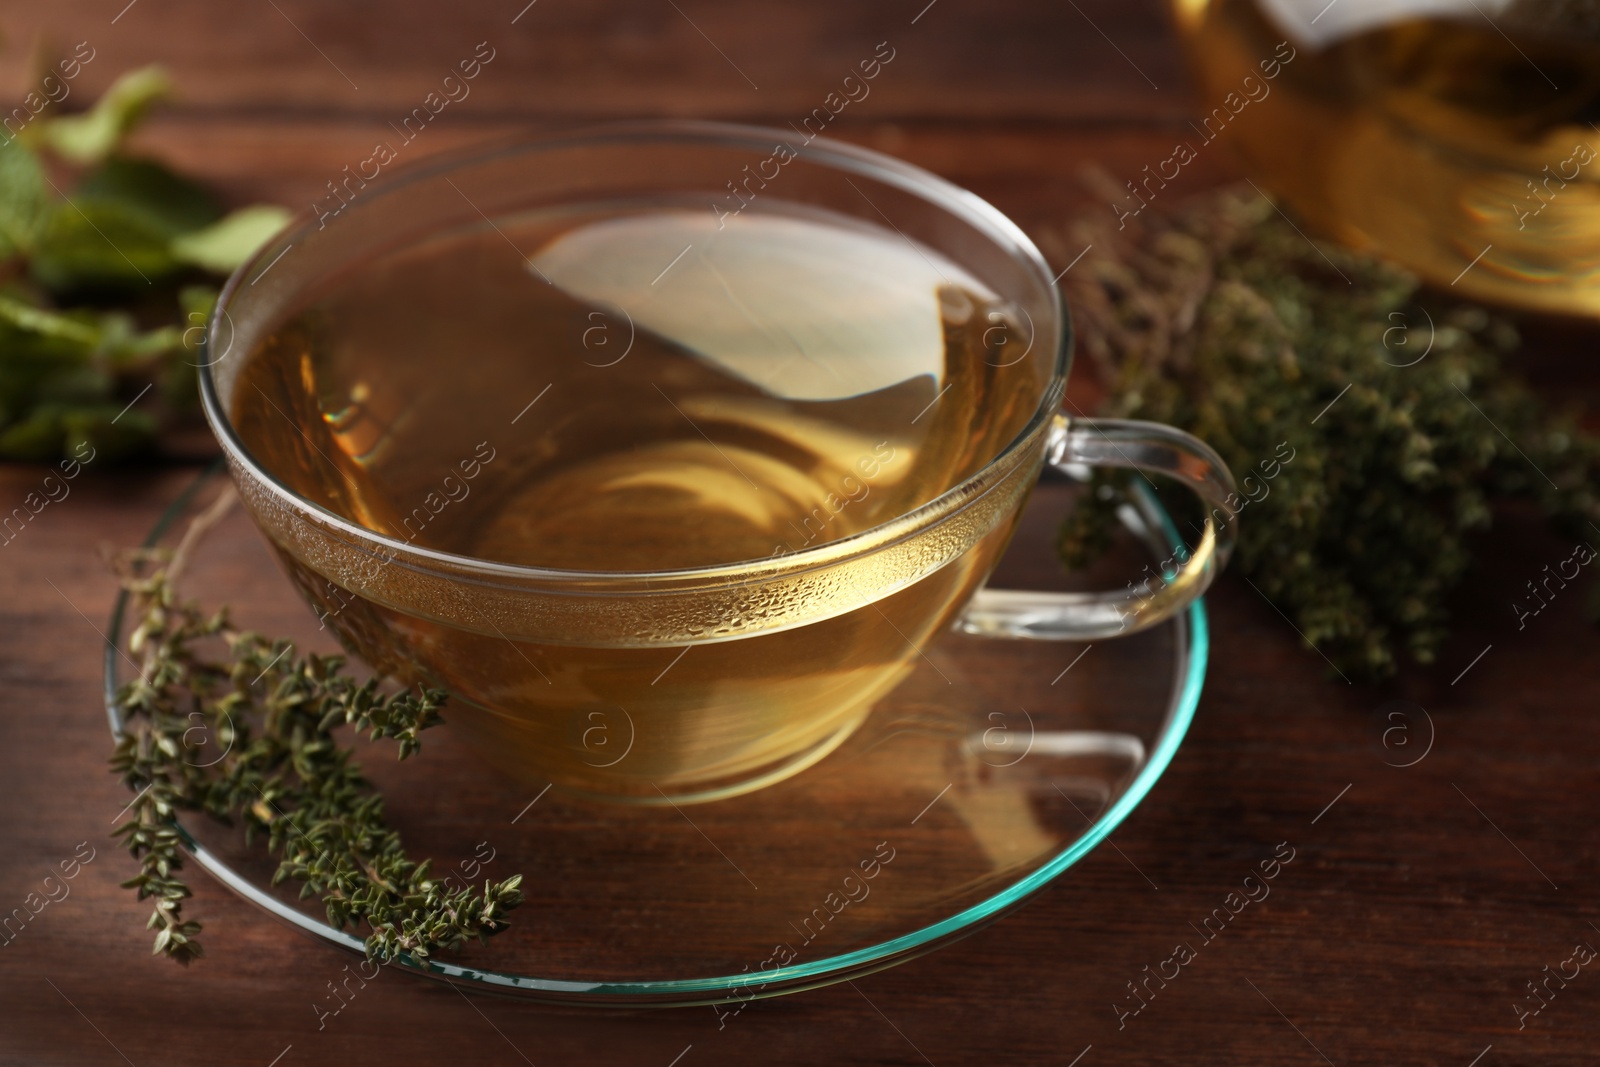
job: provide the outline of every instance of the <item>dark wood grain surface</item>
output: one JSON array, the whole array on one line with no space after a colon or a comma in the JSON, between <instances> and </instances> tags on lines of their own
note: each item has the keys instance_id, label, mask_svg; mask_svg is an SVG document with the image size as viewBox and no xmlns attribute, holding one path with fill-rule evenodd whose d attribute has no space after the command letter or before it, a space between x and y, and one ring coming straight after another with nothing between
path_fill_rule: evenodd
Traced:
<instances>
[{"instance_id":1,"label":"dark wood grain surface","mask_svg":"<svg viewBox=\"0 0 1600 1067\"><path fill-rule=\"evenodd\" d=\"M854 983L753 1005L723 1031L710 1007L607 1016L550 1010L396 978L375 983L322 1033L309 1002L336 958L201 879L196 902L210 923L209 958L185 971L148 955L144 906L116 886L130 871L106 833L127 796L103 769L108 744L98 696L101 634L115 592L96 547L136 543L195 471L172 460L164 467L90 473L1 550L0 912L18 905L83 841L97 851L70 887L0 951L0 1063L15 1064L606 1063L1154 1064L1585 1064L1600 1056L1600 978L1582 970L1521 1030L1513 1006L1581 943L1600 944L1596 904L1600 646L1575 589L1519 631L1509 604L1527 579L1571 551L1528 514L1504 513L1481 543L1481 567L1456 602L1456 635L1437 665L1382 687L1345 685L1245 583L1225 579L1212 598L1214 657L1196 725L1168 774L1114 838L1017 914L939 953ZM684 115L782 123L809 110L880 41L892 42L897 59L838 123L839 136L898 154L971 188L1020 221L1064 267L1063 222L1087 203L1076 172L1090 162L1130 173L1163 155L1191 106L1175 41L1154 2L747 5L717 0L451 5L414 0L326 5L296 0L96 0L92 4L5 4L4 99L26 92L28 42L92 43L97 55L75 84L86 96L135 63L165 62L184 94L140 139L241 202L262 197L304 207L483 40L496 50L468 99L450 107L411 148L416 158L520 127L617 115ZM1281 841L1297 851L1265 902L1252 906L1137 1015L1119 1022L1114 1003L1131 1003L1125 984L1162 959ZM1532 377L1565 394L1595 395L1590 330L1549 328L1527 356ZM1428 710L1432 749L1410 768L1402 763L1382 709L1403 698ZM0 502L20 501L44 471L0 467ZM1193 191L1229 175L1227 158L1214 152L1183 173ZM1076 400L1092 401L1093 383L1077 381Z\"/></svg>"}]
</instances>

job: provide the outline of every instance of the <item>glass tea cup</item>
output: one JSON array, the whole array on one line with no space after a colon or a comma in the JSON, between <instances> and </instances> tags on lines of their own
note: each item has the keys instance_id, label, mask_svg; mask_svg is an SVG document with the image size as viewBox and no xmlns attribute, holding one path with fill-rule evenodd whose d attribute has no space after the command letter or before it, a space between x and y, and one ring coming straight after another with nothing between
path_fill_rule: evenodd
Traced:
<instances>
[{"instance_id":1,"label":"glass tea cup","mask_svg":"<svg viewBox=\"0 0 1600 1067\"><path fill-rule=\"evenodd\" d=\"M1144 630L1201 596L1231 550L1233 477L1209 446L1170 426L1122 420L1066 419L1059 411L1071 354L1070 324L1044 258L1016 226L982 200L920 169L864 149L770 129L674 122L599 127L452 158L370 189L357 178L270 244L229 280L209 329L201 395L245 507L304 596L346 647L382 674L450 692L446 718L487 760L519 779L601 799L641 803L708 801L773 783L825 757L919 664L924 646L947 629L998 637L1092 640ZM983 589L1043 465L1124 467L1177 479L1205 502L1200 539L1145 583L1095 595ZM757 549L722 532L760 519L779 532ZM659 510L641 520L638 498Z\"/></svg>"}]
</instances>

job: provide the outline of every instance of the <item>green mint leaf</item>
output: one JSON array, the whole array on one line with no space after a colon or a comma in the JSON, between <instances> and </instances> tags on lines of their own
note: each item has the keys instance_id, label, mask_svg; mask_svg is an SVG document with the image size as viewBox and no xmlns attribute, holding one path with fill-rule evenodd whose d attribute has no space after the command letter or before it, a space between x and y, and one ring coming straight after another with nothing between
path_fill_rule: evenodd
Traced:
<instances>
[{"instance_id":1,"label":"green mint leaf","mask_svg":"<svg viewBox=\"0 0 1600 1067\"><path fill-rule=\"evenodd\" d=\"M85 175L71 194L80 206L88 202L110 203L141 217L143 221L170 238L201 229L214 223L223 214L220 205L205 189L155 160L114 155Z\"/></svg>"},{"instance_id":2,"label":"green mint leaf","mask_svg":"<svg viewBox=\"0 0 1600 1067\"><path fill-rule=\"evenodd\" d=\"M170 252L170 236L141 210L116 201L76 200L59 205L49 213L30 266L33 279L56 295L82 292L111 293L140 292L181 268Z\"/></svg>"},{"instance_id":3,"label":"green mint leaf","mask_svg":"<svg viewBox=\"0 0 1600 1067\"><path fill-rule=\"evenodd\" d=\"M139 331L132 316L122 312L110 312L100 316L98 353L108 358L115 369L123 371L147 365L183 349L183 329L175 325L161 327L148 331Z\"/></svg>"},{"instance_id":4,"label":"green mint leaf","mask_svg":"<svg viewBox=\"0 0 1600 1067\"><path fill-rule=\"evenodd\" d=\"M171 81L160 66L149 66L122 74L88 112L46 120L39 131L45 145L68 162L83 165L95 164L112 154L153 104L171 95Z\"/></svg>"},{"instance_id":5,"label":"green mint leaf","mask_svg":"<svg viewBox=\"0 0 1600 1067\"><path fill-rule=\"evenodd\" d=\"M90 409L67 410L61 419L64 436L61 455L92 455L97 459L118 460L143 452L153 445L159 427L156 419L148 413L129 407L125 401L121 404L109 404Z\"/></svg>"},{"instance_id":6,"label":"green mint leaf","mask_svg":"<svg viewBox=\"0 0 1600 1067\"><path fill-rule=\"evenodd\" d=\"M0 458L41 462L48 461L60 455L65 433L62 418L65 409L62 405L51 404L37 407L24 419L0 431Z\"/></svg>"},{"instance_id":7,"label":"green mint leaf","mask_svg":"<svg viewBox=\"0 0 1600 1067\"><path fill-rule=\"evenodd\" d=\"M235 211L204 229L183 235L172 240L171 250L176 260L220 274L232 273L284 227L293 214L289 210L275 205L253 205Z\"/></svg>"},{"instance_id":8,"label":"green mint leaf","mask_svg":"<svg viewBox=\"0 0 1600 1067\"><path fill-rule=\"evenodd\" d=\"M36 157L20 140L13 139L0 144L0 259L31 252L48 207L44 174Z\"/></svg>"},{"instance_id":9,"label":"green mint leaf","mask_svg":"<svg viewBox=\"0 0 1600 1067\"><path fill-rule=\"evenodd\" d=\"M144 450L153 443L157 429L157 421L147 413L126 408L126 401L88 406L52 402L40 404L24 419L0 431L0 458L39 462L49 461L63 455L92 456L97 460L104 458L124 458Z\"/></svg>"},{"instance_id":10,"label":"green mint leaf","mask_svg":"<svg viewBox=\"0 0 1600 1067\"><path fill-rule=\"evenodd\" d=\"M0 295L0 320L21 330L37 334L83 348L86 352L99 346L102 332L76 317L34 306L10 296Z\"/></svg>"}]
</instances>

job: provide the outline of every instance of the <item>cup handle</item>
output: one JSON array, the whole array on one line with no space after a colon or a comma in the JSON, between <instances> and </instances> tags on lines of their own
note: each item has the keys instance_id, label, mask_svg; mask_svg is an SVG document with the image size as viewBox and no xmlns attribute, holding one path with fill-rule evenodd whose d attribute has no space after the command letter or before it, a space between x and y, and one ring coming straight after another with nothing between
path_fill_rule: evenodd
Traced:
<instances>
[{"instance_id":1,"label":"cup handle","mask_svg":"<svg viewBox=\"0 0 1600 1067\"><path fill-rule=\"evenodd\" d=\"M1208 511L1199 544L1191 551L1180 544L1161 566L1161 575L1116 591L1080 593L979 589L956 625L956 631L976 636L1075 641L1102 639L1134 633L1152 626L1183 610L1204 593L1230 556L1234 542L1234 518L1240 503L1233 475L1221 458L1200 439L1168 425L1140 420L1073 418L1057 414L1045 445L1045 463L1058 470L1084 465L1131 469L1145 476L1157 474L1176 479L1201 498Z\"/></svg>"}]
</instances>

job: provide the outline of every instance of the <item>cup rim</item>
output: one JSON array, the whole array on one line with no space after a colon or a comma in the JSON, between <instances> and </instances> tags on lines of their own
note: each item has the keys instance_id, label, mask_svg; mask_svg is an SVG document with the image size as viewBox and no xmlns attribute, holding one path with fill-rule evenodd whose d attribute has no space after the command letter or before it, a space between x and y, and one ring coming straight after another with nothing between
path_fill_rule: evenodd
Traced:
<instances>
[{"instance_id":1,"label":"cup rim","mask_svg":"<svg viewBox=\"0 0 1600 1067\"><path fill-rule=\"evenodd\" d=\"M892 545L964 509L1003 481L1055 417L1062 402L1074 345L1071 318L1042 252L1017 224L981 197L925 169L870 149L818 135L795 152L810 162L853 173L896 187L972 224L1040 280L1054 307L1060 337L1050 377L1028 422L983 467L928 502L855 534L775 557L655 571L591 571L512 564L421 546L375 531L301 496L256 460L238 436L218 392L210 347L234 300L295 243L315 231L316 215L311 207L297 212L280 232L233 272L221 290L202 341L198 372L203 412L235 473L242 471L290 509L352 539L355 545L395 562L503 581L566 584L632 585L665 582L677 587L767 578L819 569ZM602 123L553 134L522 134L444 154L409 166L349 208L357 212L428 179L516 155L622 142L681 142L759 147L791 141L791 133L773 127L697 120L653 119Z\"/></svg>"}]
</instances>

